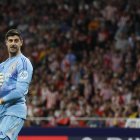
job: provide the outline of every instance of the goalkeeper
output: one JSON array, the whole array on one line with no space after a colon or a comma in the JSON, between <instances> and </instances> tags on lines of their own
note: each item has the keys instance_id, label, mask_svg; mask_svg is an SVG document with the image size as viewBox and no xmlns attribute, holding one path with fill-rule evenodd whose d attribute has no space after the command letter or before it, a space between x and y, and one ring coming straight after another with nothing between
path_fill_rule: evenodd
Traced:
<instances>
[{"instance_id":1,"label":"goalkeeper","mask_svg":"<svg viewBox=\"0 0 140 140\"><path fill-rule=\"evenodd\" d=\"M5 43L7 47L9 58L5 61L0 64L0 140L17 140L18 134L23 126L26 118L27 112L26 101L25 97L28 92L29 85L31 81L32 75L33 70L32 65L28 58L24 56L21 52L21 48L23 44L23 40L20 32L16 29L11 29L6 33L5 38Z\"/></svg>"}]
</instances>

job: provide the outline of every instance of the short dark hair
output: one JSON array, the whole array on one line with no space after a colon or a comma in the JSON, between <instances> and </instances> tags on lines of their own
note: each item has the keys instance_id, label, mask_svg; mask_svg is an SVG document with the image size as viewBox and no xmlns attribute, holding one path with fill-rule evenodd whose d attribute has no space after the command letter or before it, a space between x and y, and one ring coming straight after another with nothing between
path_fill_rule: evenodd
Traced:
<instances>
[{"instance_id":1,"label":"short dark hair","mask_svg":"<svg viewBox=\"0 0 140 140\"><path fill-rule=\"evenodd\" d=\"M6 33L5 37L5 41L9 36L13 36L16 35L20 37L22 40L21 32L17 29L11 29Z\"/></svg>"}]
</instances>

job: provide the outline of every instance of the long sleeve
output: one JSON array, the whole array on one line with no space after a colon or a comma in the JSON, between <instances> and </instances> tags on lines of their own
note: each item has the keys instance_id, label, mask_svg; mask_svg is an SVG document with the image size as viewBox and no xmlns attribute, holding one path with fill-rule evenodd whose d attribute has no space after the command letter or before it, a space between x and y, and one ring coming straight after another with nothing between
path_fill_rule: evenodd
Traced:
<instances>
[{"instance_id":1,"label":"long sleeve","mask_svg":"<svg viewBox=\"0 0 140 140\"><path fill-rule=\"evenodd\" d=\"M26 63L24 62L23 64L23 62L18 64L17 69L17 79L15 88L9 91L9 93L5 96L1 98L5 101L3 102L10 102L12 100L17 100L24 97L28 92L28 88L31 81L33 69L31 63L27 61Z\"/></svg>"},{"instance_id":2,"label":"long sleeve","mask_svg":"<svg viewBox=\"0 0 140 140\"><path fill-rule=\"evenodd\" d=\"M25 96L25 95L28 91L28 88L29 84L24 82L23 83L17 82L17 88L13 90L11 90L9 94L8 94L2 98L4 101L4 102L8 102L12 100L16 100Z\"/></svg>"}]
</instances>

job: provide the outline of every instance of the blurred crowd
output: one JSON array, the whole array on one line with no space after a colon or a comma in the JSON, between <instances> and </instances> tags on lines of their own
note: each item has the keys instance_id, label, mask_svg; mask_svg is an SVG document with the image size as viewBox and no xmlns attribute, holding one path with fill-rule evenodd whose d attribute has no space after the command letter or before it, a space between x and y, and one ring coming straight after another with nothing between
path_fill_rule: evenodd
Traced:
<instances>
[{"instance_id":1,"label":"blurred crowd","mask_svg":"<svg viewBox=\"0 0 140 140\"><path fill-rule=\"evenodd\" d=\"M5 59L6 50L3 44L4 40L4 35L7 30L11 28L18 28L22 33L24 40L23 53L29 57L34 67L34 74L27 99L28 109L28 117L49 117L49 121L27 121L25 126L40 126L49 127L60 126L83 127L124 127L124 121L118 118L139 118L140 114L140 31L140 0L131 1L133 0L42 0L38 1L30 0L0 0L0 51L0 61ZM104 121L90 120L83 121L81 120L77 121L74 119L83 118L115 118L115 121L108 120Z\"/></svg>"}]
</instances>

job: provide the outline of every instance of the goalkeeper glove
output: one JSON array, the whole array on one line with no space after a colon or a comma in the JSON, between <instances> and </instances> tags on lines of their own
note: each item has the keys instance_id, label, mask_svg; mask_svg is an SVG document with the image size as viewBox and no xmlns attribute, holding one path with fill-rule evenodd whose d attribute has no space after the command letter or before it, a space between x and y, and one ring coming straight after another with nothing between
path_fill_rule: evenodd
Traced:
<instances>
[{"instance_id":1,"label":"goalkeeper glove","mask_svg":"<svg viewBox=\"0 0 140 140\"><path fill-rule=\"evenodd\" d=\"M4 81L4 77L2 73L0 73L0 85L1 87Z\"/></svg>"}]
</instances>

